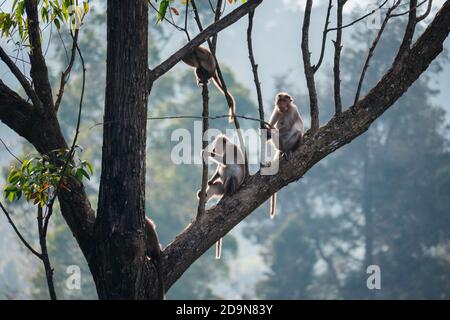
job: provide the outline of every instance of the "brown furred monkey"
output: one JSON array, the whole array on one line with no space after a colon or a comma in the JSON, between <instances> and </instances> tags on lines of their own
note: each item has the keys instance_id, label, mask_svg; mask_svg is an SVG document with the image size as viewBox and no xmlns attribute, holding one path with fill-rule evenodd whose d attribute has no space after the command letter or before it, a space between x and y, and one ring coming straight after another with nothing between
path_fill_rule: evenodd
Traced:
<instances>
[{"instance_id":1,"label":"brown furred monkey","mask_svg":"<svg viewBox=\"0 0 450 320\"><path fill-rule=\"evenodd\" d=\"M146 251L146 255L154 267L158 277L158 295L159 299L164 300L165 290L164 281L162 271L161 248L156 230L156 227L153 221L149 218L145 216L145 228L146 244L147 246Z\"/></svg>"},{"instance_id":2,"label":"brown furred monkey","mask_svg":"<svg viewBox=\"0 0 450 320\"><path fill-rule=\"evenodd\" d=\"M205 202L215 196L221 197L234 194L242 184L245 178L246 174L245 158L241 149L237 145L233 143L224 135L218 135L213 143L213 149L211 153L203 149L203 153L207 153L210 158L217 163L217 168L211 179L209 179L207 185ZM216 259L220 259L221 253L222 239L216 242ZM199 197L200 190L196 196Z\"/></svg>"},{"instance_id":3,"label":"brown furred monkey","mask_svg":"<svg viewBox=\"0 0 450 320\"><path fill-rule=\"evenodd\" d=\"M217 73L217 64L215 58L209 49L203 46L199 46L195 48L194 47L193 51L184 56L182 59L183 62L195 69L195 73L198 86L208 85L210 79L212 79L215 85L222 94L226 97L225 91ZM232 123L234 119L235 115L235 100L233 96L230 92L226 92L229 96L230 100L229 111L229 122ZM228 98L227 101L228 104Z\"/></svg>"},{"instance_id":4,"label":"brown furred monkey","mask_svg":"<svg viewBox=\"0 0 450 320\"><path fill-rule=\"evenodd\" d=\"M284 92L281 92L276 95L274 109L269 121L269 125L276 130L277 139L273 139L270 135L270 131L268 131L269 135L268 141L269 139L277 151L275 158L277 161L282 156L284 156L286 160L289 160L291 152L295 150L303 141L304 127L302 118L297 107L293 102L292 96ZM270 211L270 218L273 219L275 215L276 205L276 193L271 196Z\"/></svg>"}]
</instances>

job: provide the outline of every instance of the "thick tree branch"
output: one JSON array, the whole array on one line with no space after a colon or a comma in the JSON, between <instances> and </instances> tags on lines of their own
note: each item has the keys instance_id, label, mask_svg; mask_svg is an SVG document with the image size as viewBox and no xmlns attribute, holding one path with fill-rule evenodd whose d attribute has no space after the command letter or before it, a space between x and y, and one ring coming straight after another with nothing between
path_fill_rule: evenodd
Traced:
<instances>
[{"instance_id":1,"label":"thick tree branch","mask_svg":"<svg viewBox=\"0 0 450 320\"><path fill-rule=\"evenodd\" d=\"M39 24L38 0L25 0L25 10L27 15L28 31L30 46L30 55L29 53L31 68L30 75L31 75L37 95L45 106L53 109L53 102L52 89L49 80L47 67L44 56L42 52L40 27Z\"/></svg>"},{"instance_id":2,"label":"thick tree branch","mask_svg":"<svg viewBox=\"0 0 450 320\"><path fill-rule=\"evenodd\" d=\"M319 128L319 115L317 94L315 84L314 73L314 69L311 64L311 54L309 50L309 30L313 0L307 0L305 9L303 25L302 30L302 35L301 48L303 57L304 67L304 71L306 78L310 101L311 127L311 132L316 133Z\"/></svg>"},{"instance_id":3,"label":"thick tree branch","mask_svg":"<svg viewBox=\"0 0 450 320\"><path fill-rule=\"evenodd\" d=\"M237 21L259 5L264 0L250 0L245 3L221 19L205 29L180 49L163 62L149 72L149 82L148 87L150 88L153 82L154 81L163 75L176 65L184 56L198 46L202 44L205 40L229 26Z\"/></svg>"},{"instance_id":4,"label":"thick tree branch","mask_svg":"<svg viewBox=\"0 0 450 320\"><path fill-rule=\"evenodd\" d=\"M294 154L289 162L283 160L280 164L280 170L278 174L273 176L262 176L258 173L247 178L240 190L235 194L222 200L214 207L207 211L203 218L194 222L170 244L166 248L163 253L166 272L165 276L166 288L170 287L185 271L188 267L210 247L270 197L274 193L290 183L299 179L312 167L322 159L339 148L349 143L368 129L370 125L400 98L428 67L433 60L443 51L443 43L450 31L450 1L447 0L432 22L410 50L406 53L401 64L395 62L373 89L362 99L339 116L331 119L326 125L322 127L314 138L309 131L306 135L304 144Z\"/></svg>"},{"instance_id":5,"label":"thick tree branch","mask_svg":"<svg viewBox=\"0 0 450 320\"><path fill-rule=\"evenodd\" d=\"M0 80L0 120L13 130L18 134L28 140L29 140L33 133L32 130L34 121L33 120L33 114L36 110L34 106L28 103L15 92L8 87L4 82Z\"/></svg>"}]
</instances>

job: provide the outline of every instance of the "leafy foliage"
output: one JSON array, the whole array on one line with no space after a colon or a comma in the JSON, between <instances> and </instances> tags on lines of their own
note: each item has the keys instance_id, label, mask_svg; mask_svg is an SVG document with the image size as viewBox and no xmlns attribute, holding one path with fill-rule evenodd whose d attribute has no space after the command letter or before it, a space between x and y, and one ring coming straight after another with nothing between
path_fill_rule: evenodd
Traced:
<instances>
[{"instance_id":1,"label":"leafy foliage","mask_svg":"<svg viewBox=\"0 0 450 320\"><path fill-rule=\"evenodd\" d=\"M48 204L51 195L59 188L67 188L64 183L64 178L71 177L81 181L85 178L90 180L90 176L94 171L92 164L84 160L76 164L67 159L71 150L64 149L62 150L55 150L52 154L48 155L32 157L23 161L19 167L12 166L7 178L7 184L4 189L4 196L11 202L18 200L23 196L34 204L43 207Z\"/></svg>"},{"instance_id":2,"label":"leafy foliage","mask_svg":"<svg viewBox=\"0 0 450 320\"><path fill-rule=\"evenodd\" d=\"M40 6L40 17L44 23L49 24L53 23L59 30L64 22L67 24L73 29L80 26L85 16L89 11L89 0L83 1L81 5L79 5L77 0L39 0ZM25 14L25 0L14 0L11 8L11 12L0 12L0 30L3 37L7 37L13 34L17 29L21 40L25 40L27 37L27 22Z\"/></svg>"}]
</instances>

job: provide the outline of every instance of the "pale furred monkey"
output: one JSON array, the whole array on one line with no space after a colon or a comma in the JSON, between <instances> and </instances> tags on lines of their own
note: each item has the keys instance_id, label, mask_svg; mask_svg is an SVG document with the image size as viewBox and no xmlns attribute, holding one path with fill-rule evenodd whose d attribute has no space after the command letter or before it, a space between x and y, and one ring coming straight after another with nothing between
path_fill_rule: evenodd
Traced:
<instances>
[{"instance_id":1,"label":"pale furred monkey","mask_svg":"<svg viewBox=\"0 0 450 320\"><path fill-rule=\"evenodd\" d=\"M206 192L206 202L213 197L221 197L234 194L242 184L246 175L245 159L242 150L237 145L233 143L224 135L218 135L213 143L213 149L211 153L203 149L203 153L207 153L210 158L217 163L217 167L211 179L208 180ZM220 239L216 244L216 258L220 260L222 239ZM197 195L199 197L200 190Z\"/></svg>"},{"instance_id":2,"label":"pale furred monkey","mask_svg":"<svg viewBox=\"0 0 450 320\"><path fill-rule=\"evenodd\" d=\"M269 131L269 139L272 143L277 151L275 158L276 161L282 156L289 160L291 152L295 150L303 141L304 127L302 118L297 107L293 102L292 96L284 92L281 92L276 95L274 109L269 121L270 126L276 130L272 138ZM271 197L270 210L270 216L272 220L275 216L276 204L276 193Z\"/></svg>"},{"instance_id":3,"label":"pale furred monkey","mask_svg":"<svg viewBox=\"0 0 450 320\"><path fill-rule=\"evenodd\" d=\"M210 50L203 46L199 46L195 48L194 47L193 51L183 57L182 60L184 62L195 69L195 73L197 81L197 84L202 86L209 83L209 80L212 79L215 85L222 94L225 95L225 91L217 73L217 64L215 59L213 55ZM228 94L230 99L229 112L229 122L232 123L235 115L235 100L232 94L229 91Z\"/></svg>"}]
</instances>

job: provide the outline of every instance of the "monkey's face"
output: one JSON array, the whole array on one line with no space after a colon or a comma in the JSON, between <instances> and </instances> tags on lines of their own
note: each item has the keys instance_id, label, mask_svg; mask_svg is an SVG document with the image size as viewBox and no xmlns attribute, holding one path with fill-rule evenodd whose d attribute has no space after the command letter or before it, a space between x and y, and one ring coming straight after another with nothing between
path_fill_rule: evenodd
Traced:
<instances>
[{"instance_id":1,"label":"monkey's face","mask_svg":"<svg viewBox=\"0 0 450 320\"><path fill-rule=\"evenodd\" d=\"M286 112L289 108L292 101L292 98L288 95L284 94L280 94L277 96L277 100L276 104L280 111L282 112Z\"/></svg>"}]
</instances>

